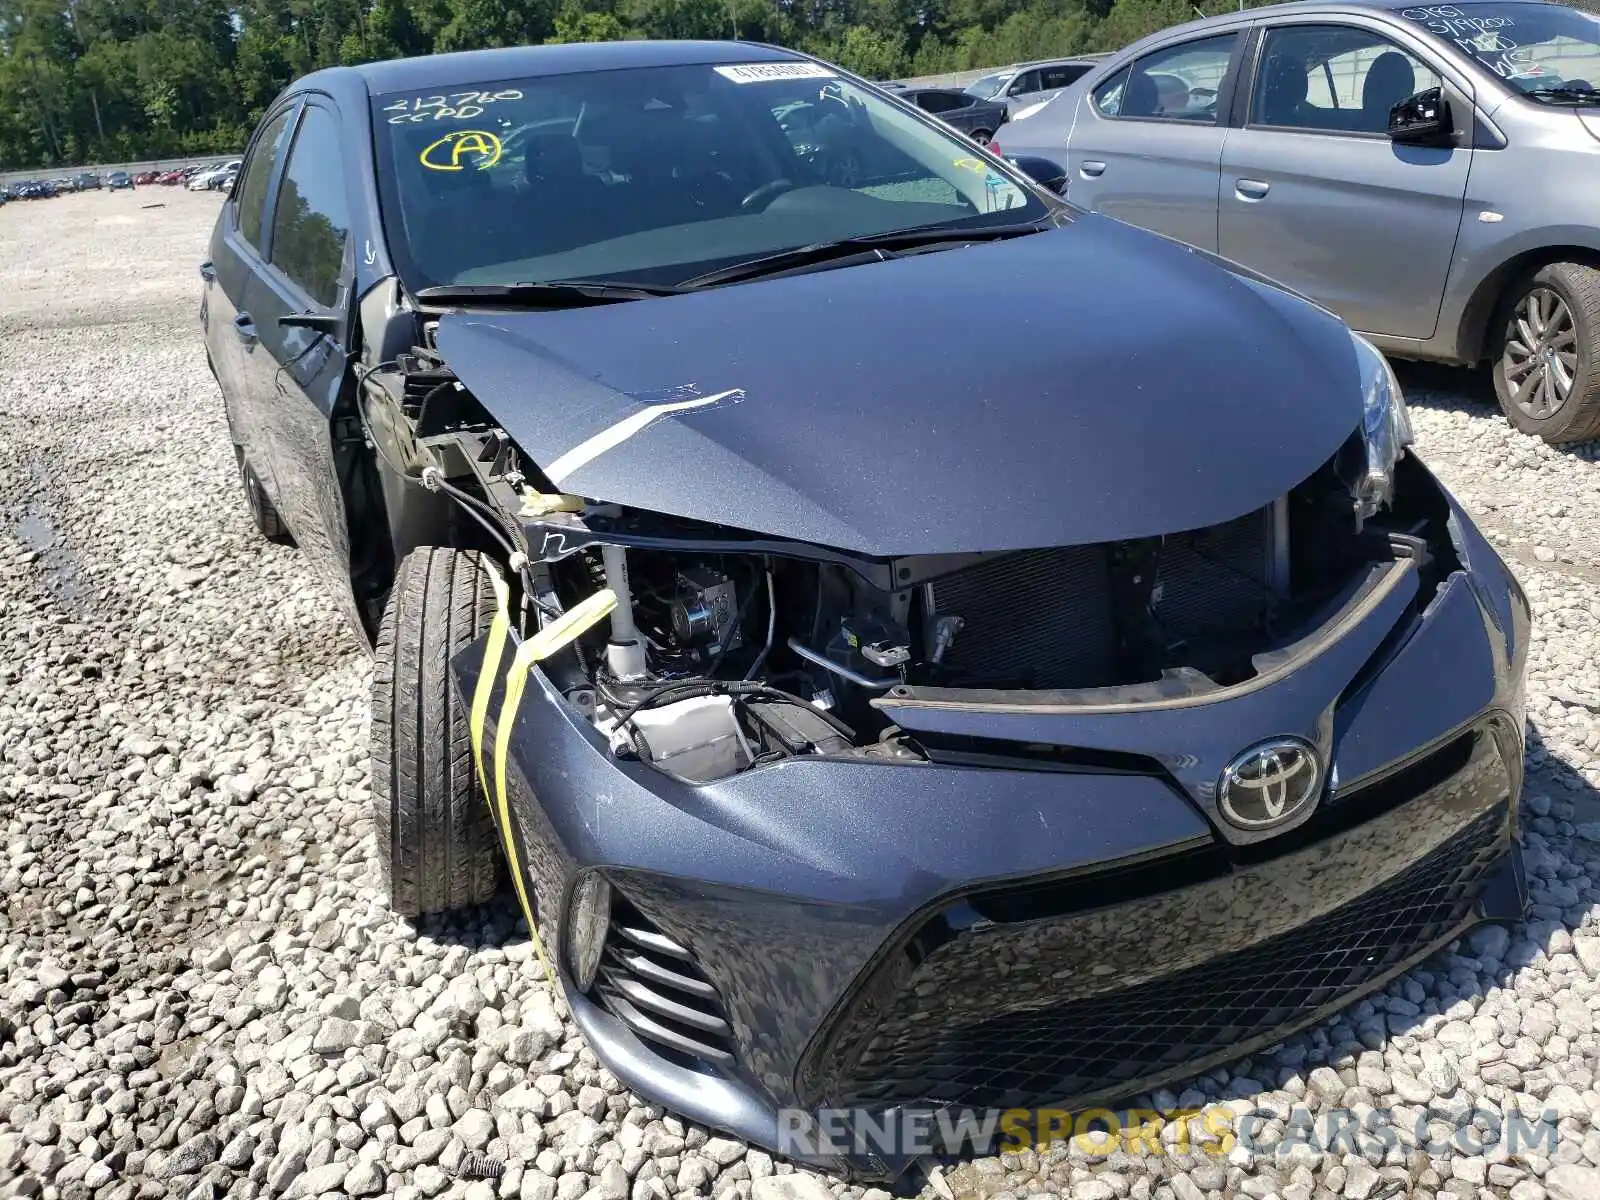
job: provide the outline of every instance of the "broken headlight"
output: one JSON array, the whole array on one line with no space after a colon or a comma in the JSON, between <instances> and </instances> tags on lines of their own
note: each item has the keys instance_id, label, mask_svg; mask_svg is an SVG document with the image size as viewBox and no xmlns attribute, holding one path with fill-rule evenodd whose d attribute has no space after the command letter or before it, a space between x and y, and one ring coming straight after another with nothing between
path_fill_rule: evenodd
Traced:
<instances>
[{"instance_id":1,"label":"broken headlight","mask_svg":"<svg viewBox=\"0 0 1600 1200\"><path fill-rule=\"evenodd\" d=\"M1358 519L1365 521L1390 502L1393 492L1395 467L1404 450L1414 439L1405 401L1393 371L1385 357L1366 338L1352 334L1360 375L1363 405L1363 436L1365 447L1365 468L1352 488Z\"/></svg>"}]
</instances>

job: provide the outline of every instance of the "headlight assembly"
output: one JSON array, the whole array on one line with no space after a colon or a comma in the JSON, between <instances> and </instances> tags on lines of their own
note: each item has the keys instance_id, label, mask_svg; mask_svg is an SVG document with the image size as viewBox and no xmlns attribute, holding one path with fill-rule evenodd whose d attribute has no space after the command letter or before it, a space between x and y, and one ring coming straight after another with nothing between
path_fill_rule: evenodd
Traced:
<instances>
[{"instance_id":1,"label":"headlight assembly","mask_svg":"<svg viewBox=\"0 0 1600 1200\"><path fill-rule=\"evenodd\" d=\"M1408 412L1400 387L1387 360L1371 343L1358 335L1352 334L1358 362L1363 403L1363 433L1365 448L1365 465L1361 476L1352 487L1358 519L1363 521L1371 517L1390 502L1393 492L1395 467L1405 448L1413 442L1413 434Z\"/></svg>"}]
</instances>

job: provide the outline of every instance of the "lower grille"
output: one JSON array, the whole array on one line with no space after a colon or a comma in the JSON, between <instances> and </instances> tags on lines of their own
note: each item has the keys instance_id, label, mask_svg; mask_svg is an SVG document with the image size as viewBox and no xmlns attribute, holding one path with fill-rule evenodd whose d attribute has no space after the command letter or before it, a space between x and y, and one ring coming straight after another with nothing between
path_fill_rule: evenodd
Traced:
<instances>
[{"instance_id":1,"label":"lower grille","mask_svg":"<svg viewBox=\"0 0 1600 1200\"><path fill-rule=\"evenodd\" d=\"M940 1001L955 983L937 970L938 950L909 978L872 1029L846 1030L835 1046L851 1061L834 1064L827 1102L841 1106L954 1105L999 1109L1108 1096L1120 1087L1178 1074L1182 1068L1299 1024L1319 1010L1372 983L1455 931L1469 916L1487 872L1501 851L1508 810L1501 804L1463 829L1456 837L1370 893L1300 928L1222 958L1135 986L969 1024L954 1023ZM1078 974L1087 964L1061 961L1062 977ZM1007 987L1001 971L990 982L991 994Z\"/></svg>"},{"instance_id":2,"label":"lower grille","mask_svg":"<svg viewBox=\"0 0 1600 1200\"><path fill-rule=\"evenodd\" d=\"M722 1002L714 986L705 978L688 950L662 933L628 901L613 893L613 908L608 936L598 975L596 995L602 1005L641 1038L672 1059L685 1065L722 1067L734 1063L731 1032Z\"/></svg>"},{"instance_id":3,"label":"lower grille","mask_svg":"<svg viewBox=\"0 0 1600 1200\"><path fill-rule=\"evenodd\" d=\"M1088 688L1143 681L1118 677L1119 641L1117 590L1111 545L1015 552L995 557L929 584L929 611L962 617L963 623L942 663L963 685L1032 688ZM1260 626L1270 597L1267 582L1272 510L1266 507L1224 524L1152 540L1143 544L1154 555L1155 577L1147 599L1155 631L1171 645L1210 635L1234 635ZM1144 590L1136 580L1129 587L1137 595Z\"/></svg>"}]
</instances>

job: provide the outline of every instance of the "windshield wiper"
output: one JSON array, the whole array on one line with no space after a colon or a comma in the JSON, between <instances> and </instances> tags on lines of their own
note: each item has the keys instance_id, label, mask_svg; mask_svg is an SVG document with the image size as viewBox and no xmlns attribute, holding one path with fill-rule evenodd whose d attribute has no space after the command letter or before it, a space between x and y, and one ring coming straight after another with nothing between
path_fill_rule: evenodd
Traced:
<instances>
[{"instance_id":1,"label":"windshield wiper","mask_svg":"<svg viewBox=\"0 0 1600 1200\"><path fill-rule=\"evenodd\" d=\"M683 289L673 286L626 282L575 280L558 280L543 282L521 282L509 284L461 284L426 287L414 292L415 298L424 302L442 304L508 303L519 306L559 308L620 302L677 294Z\"/></svg>"},{"instance_id":2,"label":"windshield wiper","mask_svg":"<svg viewBox=\"0 0 1600 1200\"><path fill-rule=\"evenodd\" d=\"M1591 87L1564 85L1555 85L1525 90L1524 94L1531 97L1565 100L1577 100L1600 105L1600 92Z\"/></svg>"},{"instance_id":3,"label":"windshield wiper","mask_svg":"<svg viewBox=\"0 0 1600 1200\"><path fill-rule=\"evenodd\" d=\"M881 259L898 257L896 251L940 244L1001 240L1041 232L1051 226L1046 220L966 229L943 227L905 229L812 244L731 265L692 277L679 286L684 289L698 289L773 275L787 270L859 255L873 255Z\"/></svg>"}]
</instances>

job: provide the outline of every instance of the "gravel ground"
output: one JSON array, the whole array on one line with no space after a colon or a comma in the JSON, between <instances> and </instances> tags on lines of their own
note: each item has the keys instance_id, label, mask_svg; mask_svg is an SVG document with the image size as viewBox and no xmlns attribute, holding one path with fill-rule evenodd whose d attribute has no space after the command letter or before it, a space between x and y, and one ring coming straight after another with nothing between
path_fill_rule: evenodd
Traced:
<instances>
[{"instance_id":1,"label":"gravel ground","mask_svg":"<svg viewBox=\"0 0 1600 1200\"><path fill-rule=\"evenodd\" d=\"M263 543L249 527L196 329L196 269L218 200L164 188L0 208L0 630L0 1195L84 1198L293 1195L648 1200L700 1196L808 1200L862 1193L683 1123L630 1097L597 1065L532 967L525 933L510 903L416 932L384 911L370 859L364 722L369 663L290 551ZM1537 918L1515 932L1484 930L1373 998L1275 1051L1151 1098L1158 1107L1222 1104L1276 1114L1251 1152L1091 1157L1067 1146L962 1163L926 1195L1186 1200L1221 1194L1371 1200L1400 1193L1530 1199L1600 1196L1596 1023L1600 893L1600 600L1600 473L1593 448L1561 453L1510 432L1469 374L1407 370L1422 450L1513 560L1538 610L1531 676L1527 850ZM1399 1126L1389 1144L1291 1148L1284 1121L1296 1110L1389 1111ZM1534 1153L1501 1135L1515 1112L1560 1122ZM1430 1156L1411 1136L1419 1118L1476 1127ZM497 1179L471 1179L484 1154L504 1166Z\"/></svg>"}]
</instances>

